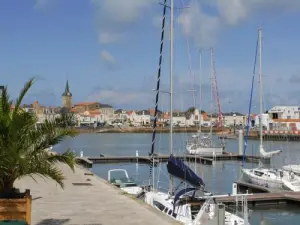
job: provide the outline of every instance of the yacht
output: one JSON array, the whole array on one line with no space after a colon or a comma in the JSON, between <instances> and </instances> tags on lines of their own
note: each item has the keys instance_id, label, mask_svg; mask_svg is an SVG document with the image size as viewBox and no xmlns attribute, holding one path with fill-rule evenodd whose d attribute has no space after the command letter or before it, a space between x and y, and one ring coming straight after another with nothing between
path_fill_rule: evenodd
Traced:
<instances>
[{"instance_id":1,"label":"yacht","mask_svg":"<svg viewBox=\"0 0 300 225\"><path fill-rule=\"evenodd\" d=\"M264 168L261 164L266 161L270 163L272 156L280 154L282 150L276 150L268 152L264 151L263 140L263 129L262 120L263 110L262 87L262 82L260 82L259 93L259 105L260 115L259 119L260 135L260 141L259 150L261 158L258 168L250 169L242 169L243 173L246 177L246 181L259 185L264 186L270 188L283 188L283 183L282 178L286 175L283 170L274 169L270 168ZM260 27L258 30L258 42L259 58L259 81L261 81L262 77L262 65L261 61L262 57L262 30ZM254 77L253 76L251 94L249 112L251 108L253 85Z\"/></svg>"},{"instance_id":2,"label":"yacht","mask_svg":"<svg viewBox=\"0 0 300 225\"><path fill-rule=\"evenodd\" d=\"M250 183L257 184L255 185L263 186L267 188L277 188L275 189L282 188L283 186L283 181L282 181L284 174L282 170L273 169L265 168L255 168L253 169L243 169L244 176L245 175L246 175L245 179Z\"/></svg>"},{"instance_id":3,"label":"yacht","mask_svg":"<svg viewBox=\"0 0 300 225\"><path fill-rule=\"evenodd\" d=\"M214 144L210 135L205 135L201 133L193 134L191 140L188 141L186 145L186 149L188 153L188 154L199 155L211 156L216 155L222 155L224 152L225 147L220 145L216 145Z\"/></svg>"},{"instance_id":4,"label":"yacht","mask_svg":"<svg viewBox=\"0 0 300 225\"><path fill-rule=\"evenodd\" d=\"M212 119L212 115L211 113L210 120L210 131L208 135L201 133L201 124L199 127L199 131L195 134L192 137L186 144L186 149L188 154L196 155L209 156L223 155L225 149L225 145L223 144L216 144L212 139L212 128L213 124ZM213 80L213 49L210 49L210 58L211 68L210 79ZM212 110L212 101L213 103L212 96L213 86L211 84L211 112ZM202 64L201 61L201 51L200 54L200 65ZM201 115L200 117L200 125L201 123Z\"/></svg>"},{"instance_id":5,"label":"yacht","mask_svg":"<svg viewBox=\"0 0 300 225\"><path fill-rule=\"evenodd\" d=\"M108 171L108 182L118 187L125 192L132 195L138 195L141 191L142 193L142 188L138 186L134 180L128 176L128 174L126 170L124 169L114 169ZM118 176L116 176L117 172L119 175L120 173L124 175Z\"/></svg>"},{"instance_id":6,"label":"yacht","mask_svg":"<svg viewBox=\"0 0 300 225\"><path fill-rule=\"evenodd\" d=\"M283 180L282 178L283 183L283 187L284 189L296 192L299 192L300 190L300 177L299 177L292 172L289 172L288 176L284 176Z\"/></svg>"},{"instance_id":7,"label":"yacht","mask_svg":"<svg viewBox=\"0 0 300 225\"><path fill-rule=\"evenodd\" d=\"M225 206L214 201L219 197L230 196L228 195L213 195L210 193L203 190L205 185L202 179L198 176L185 164L181 160L174 157L175 156L170 156L167 166L169 174L176 177L192 186L192 187L182 189L175 194L166 193L154 190L144 190L144 193L139 195L138 197L143 198L146 203L166 214L176 220L185 224L196 225L204 225L209 224L214 225L218 225L221 220L223 225L249 225L248 218L242 218L235 214L225 210ZM248 211L247 204L243 204L243 209L244 212ZM248 194L241 195L237 194L234 196L242 196L246 199Z\"/></svg>"},{"instance_id":8,"label":"yacht","mask_svg":"<svg viewBox=\"0 0 300 225\"><path fill-rule=\"evenodd\" d=\"M293 164L295 165L286 165L281 168L285 171L292 172L296 175L299 176L300 176L300 164L296 165L298 164Z\"/></svg>"}]
</instances>

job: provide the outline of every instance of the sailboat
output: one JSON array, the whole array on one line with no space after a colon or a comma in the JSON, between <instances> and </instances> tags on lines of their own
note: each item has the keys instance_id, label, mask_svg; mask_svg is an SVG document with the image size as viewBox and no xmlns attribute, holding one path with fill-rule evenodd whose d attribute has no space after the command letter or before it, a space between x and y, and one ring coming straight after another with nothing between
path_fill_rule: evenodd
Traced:
<instances>
[{"instance_id":1,"label":"sailboat","mask_svg":"<svg viewBox=\"0 0 300 225\"><path fill-rule=\"evenodd\" d=\"M270 188L283 188L283 177L287 175L285 172L279 169L268 168L264 168L261 160L258 168L250 169L243 168L242 171L246 178L246 180L252 183ZM273 156L281 153L281 150L276 150L269 152L265 152L263 144L263 137L262 118L263 110L262 87L262 30L260 27L258 30L258 42L257 42L259 49L259 92L260 114L259 118L260 124L260 141L259 150L262 161L266 160L269 161Z\"/></svg>"},{"instance_id":2,"label":"sailboat","mask_svg":"<svg viewBox=\"0 0 300 225\"><path fill-rule=\"evenodd\" d=\"M213 125L212 120L212 115L210 118L210 131L209 135L204 135L201 131L201 114L200 117L200 122L199 129L197 134L192 135L192 138L188 141L186 145L186 149L188 154L199 155L209 156L222 155L224 152L225 146L215 144L212 139L212 127ZM211 70L210 74L211 84L211 99L210 106L211 104L211 109L212 111L213 92L212 88L213 84L213 53L213 49L211 48L210 52ZM202 53L200 50L200 73L201 75L202 65ZM200 97L201 95L201 81L200 83Z\"/></svg>"},{"instance_id":3,"label":"sailboat","mask_svg":"<svg viewBox=\"0 0 300 225\"><path fill-rule=\"evenodd\" d=\"M171 10L171 24L170 53L171 57L170 62L170 122L170 156L167 165L167 169L170 175L169 192L167 193L162 192L155 189L155 184L154 173L152 170L154 167L155 161L153 157L154 152L158 102L159 94L160 78L164 31L166 10L167 6L166 4L167 0L164 0L164 7L162 25L162 30L159 65L156 94L156 100L155 107L153 128L152 145L150 154L153 164L150 168L150 172L149 181L152 175L152 185L150 184L148 189L145 188L143 193L139 194L137 197L143 199L148 204L164 213L172 218L185 224L196 225L221 225L228 224L243 225L248 225L248 217L244 220L236 215L225 211L225 204L215 202L217 197L203 190L205 185L202 179L197 175L184 163L173 155L173 143L172 139L173 129L173 114L173 81L173 40L174 18L174 0L171 0L170 8ZM176 192L174 186L174 177L175 177L191 186Z\"/></svg>"}]
</instances>

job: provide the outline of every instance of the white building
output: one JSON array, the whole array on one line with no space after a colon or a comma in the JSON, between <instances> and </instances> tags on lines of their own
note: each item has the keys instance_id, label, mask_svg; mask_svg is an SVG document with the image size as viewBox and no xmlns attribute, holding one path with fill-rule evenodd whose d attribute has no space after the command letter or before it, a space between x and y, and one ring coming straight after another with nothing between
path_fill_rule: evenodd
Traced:
<instances>
[{"instance_id":1,"label":"white building","mask_svg":"<svg viewBox=\"0 0 300 225\"><path fill-rule=\"evenodd\" d=\"M90 126L99 123L103 123L107 121L106 116L100 113L101 112L89 111L85 111L84 113L76 114L77 124L80 126Z\"/></svg>"},{"instance_id":2,"label":"white building","mask_svg":"<svg viewBox=\"0 0 300 225\"><path fill-rule=\"evenodd\" d=\"M300 106L276 106L272 108L268 111L268 113L270 118L269 129L272 130L300 130Z\"/></svg>"},{"instance_id":3,"label":"white building","mask_svg":"<svg viewBox=\"0 0 300 225\"><path fill-rule=\"evenodd\" d=\"M268 111L268 114L270 115L271 119L300 119L300 106L276 106L272 108Z\"/></svg>"},{"instance_id":4,"label":"white building","mask_svg":"<svg viewBox=\"0 0 300 225\"><path fill-rule=\"evenodd\" d=\"M129 111L128 114L128 119L132 124L134 126L141 126L150 125L151 121L151 117L149 113L144 110L142 111L137 112L135 111Z\"/></svg>"},{"instance_id":5,"label":"white building","mask_svg":"<svg viewBox=\"0 0 300 225\"><path fill-rule=\"evenodd\" d=\"M262 114L262 125L264 128L265 126L268 131L270 128L270 123L272 122L269 116L269 114ZM257 126L258 127L260 123L260 115L258 115L260 114L256 115L254 121L255 119L255 126Z\"/></svg>"}]
</instances>

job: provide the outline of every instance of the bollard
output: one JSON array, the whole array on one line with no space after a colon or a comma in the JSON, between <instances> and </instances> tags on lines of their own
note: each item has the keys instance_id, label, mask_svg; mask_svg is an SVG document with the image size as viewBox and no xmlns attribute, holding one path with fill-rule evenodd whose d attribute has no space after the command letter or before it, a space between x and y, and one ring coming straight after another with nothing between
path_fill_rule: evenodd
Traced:
<instances>
[{"instance_id":1,"label":"bollard","mask_svg":"<svg viewBox=\"0 0 300 225\"><path fill-rule=\"evenodd\" d=\"M237 183L233 183L232 188L232 195L237 195Z\"/></svg>"},{"instance_id":2,"label":"bollard","mask_svg":"<svg viewBox=\"0 0 300 225\"><path fill-rule=\"evenodd\" d=\"M244 147L244 139L243 130L239 130L239 155L243 155Z\"/></svg>"},{"instance_id":3,"label":"bollard","mask_svg":"<svg viewBox=\"0 0 300 225\"><path fill-rule=\"evenodd\" d=\"M83 151L80 151L80 156L82 159L83 155Z\"/></svg>"}]
</instances>

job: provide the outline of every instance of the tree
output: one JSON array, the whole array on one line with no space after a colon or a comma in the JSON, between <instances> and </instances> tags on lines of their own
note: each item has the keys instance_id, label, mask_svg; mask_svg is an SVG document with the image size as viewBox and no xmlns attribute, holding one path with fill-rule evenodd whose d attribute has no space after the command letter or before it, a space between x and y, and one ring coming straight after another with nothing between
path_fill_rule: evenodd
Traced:
<instances>
[{"instance_id":1,"label":"tree","mask_svg":"<svg viewBox=\"0 0 300 225\"><path fill-rule=\"evenodd\" d=\"M59 127L56 120L52 121L47 120L39 126L36 126L37 118L34 114L27 113L21 108L22 100L34 83L34 79L30 79L25 85L15 103L13 108L13 103L8 94L7 87L4 88L1 95L0 104L0 193L6 193L11 196L15 193L14 182L19 178L26 176L31 176L36 174L43 177L52 179L64 189L64 180L65 178L62 172L57 166L57 161L68 165L73 171L76 163L76 155L69 149L61 154L50 154L46 149L59 143L67 137L74 137L77 133L73 130Z\"/></svg>"},{"instance_id":2,"label":"tree","mask_svg":"<svg viewBox=\"0 0 300 225\"><path fill-rule=\"evenodd\" d=\"M75 114L73 113L62 113L59 115L60 116L56 118L56 122L57 126L63 128L67 128L74 127L75 124L76 126L76 121Z\"/></svg>"},{"instance_id":3,"label":"tree","mask_svg":"<svg viewBox=\"0 0 300 225\"><path fill-rule=\"evenodd\" d=\"M196 108L195 107L192 107L188 108L189 109L185 112L188 113L194 113L194 112Z\"/></svg>"}]
</instances>

